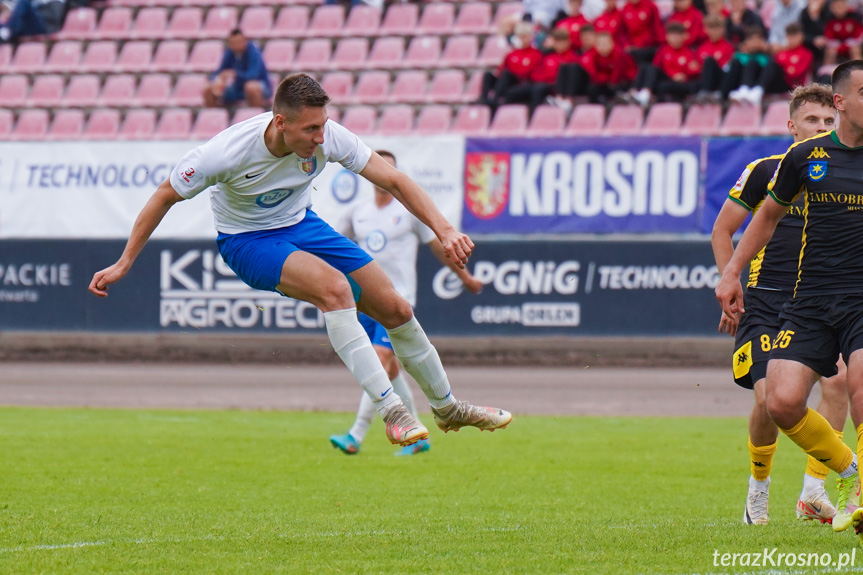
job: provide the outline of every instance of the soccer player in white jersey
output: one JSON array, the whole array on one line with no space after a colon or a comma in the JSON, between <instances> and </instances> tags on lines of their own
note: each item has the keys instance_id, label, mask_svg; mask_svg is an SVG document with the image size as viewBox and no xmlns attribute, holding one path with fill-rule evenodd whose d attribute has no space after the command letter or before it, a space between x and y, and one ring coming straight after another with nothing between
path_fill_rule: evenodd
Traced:
<instances>
[{"instance_id":1,"label":"soccer player in white jersey","mask_svg":"<svg viewBox=\"0 0 863 575\"><path fill-rule=\"evenodd\" d=\"M376 186L373 201L363 203L356 207L336 229L344 235L355 240L377 262L392 281L397 292L415 307L417 280L416 267L419 242L426 244L441 263L451 268L471 293L479 293L483 284L466 270L457 266L444 254L442 245L431 230L411 214L384 189ZM360 313L359 318L390 380L392 387L415 417L417 413L412 396L384 327L367 315ZM331 443L348 455L358 453L374 415L374 406L365 392L361 398L355 422L347 434L330 436ZM426 439L400 449L395 455L411 455L429 450L430 442ZM395 167L396 159L390 151L378 150L377 154Z\"/></svg>"},{"instance_id":2,"label":"soccer player in white jersey","mask_svg":"<svg viewBox=\"0 0 863 575\"><path fill-rule=\"evenodd\" d=\"M357 136L327 118L328 95L312 77L298 73L283 80L274 94L273 110L228 128L186 154L175 167L168 180L159 185L138 216L122 255L116 263L94 274L89 290L99 296L108 296L108 286L122 279L128 272L150 235L173 205L208 190L218 236L217 243L223 259L244 282L257 289L276 292L311 303L322 310L331 345L368 395L386 423L386 434L392 443L404 446L428 438L428 430L411 414L394 390L357 316L357 309L383 324L397 357L428 397L436 423L444 432L470 426L489 431L507 426L513 417L502 409L479 407L455 399L439 357L412 312L411 304L398 294L380 266L358 246L336 232L311 210L311 182L329 162L336 162L385 189L437 235L447 256L460 268L465 265L474 245L468 236L456 231L444 218L427 195L415 182L370 150Z\"/></svg>"}]
</instances>

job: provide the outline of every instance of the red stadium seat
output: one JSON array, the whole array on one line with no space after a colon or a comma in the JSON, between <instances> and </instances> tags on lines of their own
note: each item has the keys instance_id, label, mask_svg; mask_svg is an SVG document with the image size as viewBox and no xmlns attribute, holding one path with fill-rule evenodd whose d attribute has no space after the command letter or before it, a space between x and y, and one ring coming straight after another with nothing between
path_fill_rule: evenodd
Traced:
<instances>
[{"instance_id":1,"label":"red stadium seat","mask_svg":"<svg viewBox=\"0 0 863 575\"><path fill-rule=\"evenodd\" d=\"M118 47L116 41L98 41L89 43L86 49L79 64L72 67L68 72L79 73L91 73L98 72L107 73L112 67L117 58Z\"/></svg>"},{"instance_id":2,"label":"red stadium seat","mask_svg":"<svg viewBox=\"0 0 863 575\"><path fill-rule=\"evenodd\" d=\"M149 107L163 107L169 105L170 98L172 87L172 81L170 75L166 74L148 74L141 77L140 83L136 92L134 102L136 106Z\"/></svg>"},{"instance_id":3,"label":"red stadium seat","mask_svg":"<svg viewBox=\"0 0 863 575\"><path fill-rule=\"evenodd\" d=\"M26 110L21 113L15 126L13 134L11 139L21 141L35 141L42 140L46 137L49 121L47 110Z\"/></svg>"},{"instance_id":4,"label":"red stadium seat","mask_svg":"<svg viewBox=\"0 0 863 575\"><path fill-rule=\"evenodd\" d=\"M81 59L82 52L81 43L77 41L62 41L56 43L53 47L41 71L51 73L60 73L67 72L78 64Z\"/></svg>"},{"instance_id":5,"label":"red stadium seat","mask_svg":"<svg viewBox=\"0 0 863 575\"><path fill-rule=\"evenodd\" d=\"M0 107L13 108L22 107L26 104L28 94L30 87L28 77L23 75L4 75L0 77Z\"/></svg>"},{"instance_id":6,"label":"red stadium seat","mask_svg":"<svg viewBox=\"0 0 863 575\"><path fill-rule=\"evenodd\" d=\"M188 46L186 42L182 40L164 40L159 43L153 56L152 60L148 66L144 66L141 70L148 70L164 72L172 72L176 73L186 70L186 66L188 57Z\"/></svg>"},{"instance_id":7,"label":"red stadium seat","mask_svg":"<svg viewBox=\"0 0 863 575\"><path fill-rule=\"evenodd\" d=\"M258 115L259 115L265 111L261 108L245 107L241 107L236 110L231 120L231 125L233 125L249 119Z\"/></svg>"},{"instance_id":8,"label":"red stadium seat","mask_svg":"<svg viewBox=\"0 0 863 575\"><path fill-rule=\"evenodd\" d=\"M224 42L217 40L203 40L195 43L191 50L187 60L181 66L182 70L189 72L213 72L219 67L224 51ZM268 64L270 63L265 59Z\"/></svg>"},{"instance_id":9,"label":"red stadium seat","mask_svg":"<svg viewBox=\"0 0 863 575\"><path fill-rule=\"evenodd\" d=\"M497 30L502 21L504 20L523 13L524 9L522 3L517 1L512 2L507 2L498 4L491 26L491 30Z\"/></svg>"},{"instance_id":10,"label":"red stadium seat","mask_svg":"<svg viewBox=\"0 0 863 575\"><path fill-rule=\"evenodd\" d=\"M761 112L760 107L745 105L732 104L727 111L720 130L720 135L756 135L761 122Z\"/></svg>"},{"instance_id":11,"label":"red stadium seat","mask_svg":"<svg viewBox=\"0 0 863 575\"><path fill-rule=\"evenodd\" d=\"M640 106L634 105L619 105L612 108L609 114L604 131L605 135L632 135L639 134L643 125L644 115L644 110Z\"/></svg>"},{"instance_id":12,"label":"red stadium seat","mask_svg":"<svg viewBox=\"0 0 863 575\"><path fill-rule=\"evenodd\" d=\"M110 70L116 73L123 72L141 72L149 70L153 54L153 46L151 42L147 41L131 41L124 44L115 62Z\"/></svg>"},{"instance_id":13,"label":"red stadium seat","mask_svg":"<svg viewBox=\"0 0 863 575\"><path fill-rule=\"evenodd\" d=\"M132 27L125 34L132 39L154 39L169 38L167 31L168 21L168 13L166 9L162 7L143 8L138 14ZM113 32L110 37L115 37ZM119 34L124 34L120 30Z\"/></svg>"},{"instance_id":14,"label":"red stadium seat","mask_svg":"<svg viewBox=\"0 0 863 575\"><path fill-rule=\"evenodd\" d=\"M378 131L381 135L390 136L403 136L410 135L413 127L414 119L414 112L412 107L408 105L392 105L384 108L380 120Z\"/></svg>"},{"instance_id":15,"label":"red stadium seat","mask_svg":"<svg viewBox=\"0 0 863 575\"><path fill-rule=\"evenodd\" d=\"M29 107L44 107L49 108L58 107L63 105L63 93L65 85L63 76L57 75L44 75L40 76L36 76L26 104ZM4 105L1 100L0 105Z\"/></svg>"},{"instance_id":16,"label":"red stadium seat","mask_svg":"<svg viewBox=\"0 0 863 575\"><path fill-rule=\"evenodd\" d=\"M480 53L477 59L477 64L486 67L496 66L500 64L504 58L512 49L503 37L499 36L490 36L485 40Z\"/></svg>"},{"instance_id":17,"label":"red stadium seat","mask_svg":"<svg viewBox=\"0 0 863 575\"><path fill-rule=\"evenodd\" d=\"M527 130L528 135L534 137L554 137L563 135L564 129L566 122L566 114L564 110L558 106L548 105L540 105L534 112Z\"/></svg>"},{"instance_id":18,"label":"red stadium seat","mask_svg":"<svg viewBox=\"0 0 863 575\"><path fill-rule=\"evenodd\" d=\"M574 108L564 132L565 136L597 136L601 135L605 123L606 115L605 107L598 104L583 104Z\"/></svg>"},{"instance_id":19,"label":"red stadium seat","mask_svg":"<svg viewBox=\"0 0 863 575\"><path fill-rule=\"evenodd\" d=\"M329 106L327 109L328 115L328 119L334 122L338 123L340 119L340 112L338 108Z\"/></svg>"},{"instance_id":20,"label":"red stadium seat","mask_svg":"<svg viewBox=\"0 0 863 575\"><path fill-rule=\"evenodd\" d=\"M173 14L164 35L165 38L182 39L191 39L198 38L201 31L203 20L201 9L196 7L184 7L176 9Z\"/></svg>"},{"instance_id":21,"label":"red stadium seat","mask_svg":"<svg viewBox=\"0 0 863 575\"><path fill-rule=\"evenodd\" d=\"M391 69L400 65L404 58L405 46L405 39L398 37L385 37L376 39L366 60L365 67L368 69ZM393 5L396 7L401 5Z\"/></svg>"},{"instance_id":22,"label":"red stadium seat","mask_svg":"<svg viewBox=\"0 0 863 575\"><path fill-rule=\"evenodd\" d=\"M313 71L326 69L328 68L331 55L331 41L327 38L311 38L303 41L294 60L293 69L297 71Z\"/></svg>"},{"instance_id":23,"label":"red stadium seat","mask_svg":"<svg viewBox=\"0 0 863 575\"><path fill-rule=\"evenodd\" d=\"M132 110L126 115L119 133L119 139L124 140L148 140L153 138L155 130L156 120L156 112L153 110L141 109Z\"/></svg>"},{"instance_id":24,"label":"red stadium seat","mask_svg":"<svg viewBox=\"0 0 863 575\"><path fill-rule=\"evenodd\" d=\"M788 135L787 123L789 118L789 105L787 101L774 101L769 104L765 112L759 132L761 135Z\"/></svg>"},{"instance_id":25,"label":"red stadium seat","mask_svg":"<svg viewBox=\"0 0 863 575\"><path fill-rule=\"evenodd\" d=\"M118 40L132 37L133 17L131 8L114 6L106 9L103 12L97 28L91 35L92 39L97 40ZM156 10L160 10L164 18L167 15L164 9L145 8L138 14L138 20L144 22L151 19L156 20L156 16L150 12Z\"/></svg>"},{"instance_id":26,"label":"red stadium seat","mask_svg":"<svg viewBox=\"0 0 863 575\"><path fill-rule=\"evenodd\" d=\"M464 101L465 81L465 77L464 72L457 70L440 70L435 73L429 86L426 102L433 103L458 103Z\"/></svg>"},{"instance_id":27,"label":"red stadium seat","mask_svg":"<svg viewBox=\"0 0 863 575\"><path fill-rule=\"evenodd\" d=\"M364 38L347 38L339 41L332 56L330 63L330 68L336 70L355 70L364 67L366 59L368 55L369 47L368 39Z\"/></svg>"},{"instance_id":28,"label":"red stadium seat","mask_svg":"<svg viewBox=\"0 0 863 575\"><path fill-rule=\"evenodd\" d=\"M12 46L9 44L0 44L0 70L8 70L12 60Z\"/></svg>"},{"instance_id":29,"label":"red stadium seat","mask_svg":"<svg viewBox=\"0 0 863 575\"><path fill-rule=\"evenodd\" d=\"M292 40L275 39L268 41L263 50L262 55L268 69L278 71L285 72L293 70L293 64L296 53L296 43Z\"/></svg>"},{"instance_id":30,"label":"red stadium seat","mask_svg":"<svg viewBox=\"0 0 863 575\"><path fill-rule=\"evenodd\" d=\"M410 70L399 72L396 76L389 96L387 100L390 103L419 103L425 101L428 82L426 72Z\"/></svg>"},{"instance_id":31,"label":"red stadium seat","mask_svg":"<svg viewBox=\"0 0 863 575\"><path fill-rule=\"evenodd\" d=\"M417 36L411 40L401 67L408 68L432 68L436 66L440 59L441 55L441 38L438 36Z\"/></svg>"},{"instance_id":32,"label":"red stadium seat","mask_svg":"<svg viewBox=\"0 0 863 575\"><path fill-rule=\"evenodd\" d=\"M382 36L388 35L399 36L414 35L416 30L419 14L419 9L417 4L413 3L396 3L389 6L377 32Z\"/></svg>"},{"instance_id":33,"label":"red stadium seat","mask_svg":"<svg viewBox=\"0 0 863 575\"><path fill-rule=\"evenodd\" d=\"M345 23L345 7L339 4L334 5L324 5L316 8L309 22L307 30L307 36L312 37L320 38L327 37L338 36Z\"/></svg>"},{"instance_id":34,"label":"red stadium seat","mask_svg":"<svg viewBox=\"0 0 863 575\"><path fill-rule=\"evenodd\" d=\"M47 52L46 43L42 42L28 42L19 45L16 47L11 63L4 73L38 73L43 70Z\"/></svg>"},{"instance_id":35,"label":"red stadium seat","mask_svg":"<svg viewBox=\"0 0 863 575\"><path fill-rule=\"evenodd\" d=\"M452 33L455 19L455 8L452 4L436 2L437 3L426 3L422 11L418 24L414 33L427 35L438 34L447 34Z\"/></svg>"},{"instance_id":36,"label":"red stadium seat","mask_svg":"<svg viewBox=\"0 0 863 575\"><path fill-rule=\"evenodd\" d=\"M270 37L275 38L299 38L305 36L309 20L309 11L307 7L303 6L286 6L280 10L271 29ZM268 66L270 61L267 61Z\"/></svg>"},{"instance_id":37,"label":"red stadium seat","mask_svg":"<svg viewBox=\"0 0 863 575\"><path fill-rule=\"evenodd\" d=\"M452 131L459 134L468 135L484 135L488 128L491 114L490 110L487 106L477 105L462 106L458 111L452 126Z\"/></svg>"},{"instance_id":38,"label":"red stadium seat","mask_svg":"<svg viewBox=\"0 0 863 575\"><path fill-rule=\"evenodd\" d=\"M88 39L96 29L97 13L95 9L87 7L80 7L68 11L67 15L63 24L63 28L53 37L57 40Z\"/></svg>"},{"instance_id":39,"label":"red stadium seat","mask_svg":"<svg viewBox=\"0 0 863 575\"><path fill-rule=\"evenodd\" d=\"M84 112L80 110L59 110L56 114L52 122L48 131L51 140L82 140L85 121Z\"/></svg>"},{"instance_id":40,"label":"red stadium seat","mask_svg":"<svg viewBox=\"0 0 863 575\"><path fill-rule=\"evenodd\" d=\"M373 133L375 128L376 116L375 108L370 106L354 106L346 109L341 122L343 126L355 134L366 135Z\"/></svg>"},{"instance_id":41,"label":"red stadium seat","mask_svg":"<svg viewBox=\"0 0 863 575\"><path fill-rule=\"evenodd\" d=\"M353 91L353 75L349 72L332 72L325 75L321 81L321 85L330 97L334 104L341 105L347 104Z\"/></svg>"},{"instance_id":42,"label":"red stadium seat","mask_svg":"<svg viewBox=\"0 0 863 575\"><path fill-rule=\"evenodd\" d=\"M454 24L453 32L460 34L487 34L491 27L491 4L487 2L469 2L462 5L459 11L458 16Z\"/></svg>"},{"instance_id":43,"label":"red stadium seat","mask_svg":"<svg viewBox=\"0 0 863 575\"><path fill-rule=\"evenodd\" d=\"M83 140L115 140L119 137L120 117L120 112L116 110L99 109L92 112L86 126L83 136Z\"/></svg>"},{"instance_id":44,"label":"red stadium seat","mask_svg":"<svg viewBox=\"0 0 863 575\"><path fill-rule=\"evenodd\" d=\"M352 7L349 13L343 29L341 31L341 35L353 37L360 36L372 36L377 35L381 20L381 14L380 10L374 7L360 4Z\"/></svg>"},{"instance_id":45,"label":"red stadium seat","mask_svg":"<svg viewBox=\"0 0 863 575\"><path fill-rule=\"evenodd\" d=\"M348 99L350 103L373 104L380 104L386 102L390 86L389 73L384 71L368 71L359 75L352 97Z\"/></svg>"},{"instance_id":46,"label":"red stadium seat","mask_svg":"<svg viewBox=\"0 0 863 575\"><path fill-rule=\"evenodd\" d=\"M14 116L10 109L8 110L0 108L0 141L7 141L11 139L14 122Z\"/></svg>"},{"instance_id":47,"label":"red stadium seat","mask_svg":"<svg viewBox=\"0 0 863 575\"><path fill-rule=\"evenodd\" d=\"M125 74L109 75L105 81L98 102L98 106L111 107L126 108L132 105L135 94L136 86L136 80L134 76Z\"/></svg>"},{"instance_id":48,"label":"red stadium seat","mask_svg":"<svg viewBox=\"0 0 863 575\"><path fill-rule=\"evenodd\" d=\"M183 140L188 139L191 130L192 118L192 112L188 109L184 108L182 109L171 109L163 111L159 119L154 135L155 139L166 140Z\"/></svg>"},{"instance_id":49,"label":"red stadium seat","mask_svg":"<svg viewBox=\"0 0 863 575\"><path fill-rule=\"evenodd\" d=\"M674 102L658 103L653 105L648 112L642 130L645 135L672 135L679 134L682 126L683 111L681 104Z\"/></svg>"},{"instance_id":50,"label":"red stadium seat","mask_svg":"<svg viewBox=\"0 0 863 575\"><path fill-rule=\"evenodd\" d=\"M100 90L100 81L98 76L79 74L71 77L65 93L64 100L65 105L71 107L91 107L95 106Z\"/></svg>"},{"instance_id":51,"label":"red stadium seat","mask_svg":"<svg viewBox=\"0 0 863 575\"><path fill-rule=\"evenodd\" d=\"M208 84L208 80L207 76L200 74L185 74L178 77L174 89L173 93L169 101L169 105L178 106L201 106L203 103L203 91Z\"/></svg>"},{"instance_id":52,"label":"red stadium seat","mask_svg":"<svg viewBox=\"0 0 863 575\"><path fill-rule=\"evenodd\" d=\"M198 114L192 127L190 137L193 139L209 139L228 127L229 123L229 119L227 110L220 108L210 108L201 110Z\"/></svg>"},{"instance_id":53,"label":"red stadium seat","mask_svg":"<svg viewBox=\"0 0 863 575\"><path fill-rule=\"evenodd\" d=\"M414 133L421 136L425 135L444 134L449 132L452 121L452 110L450 106L442 105L433 105L423 107L420 111L417 118Z\"/></svg>"},{"instance_id":54,"label":"red stadium seat","mask_svg":"<svg viewBox=\"0 0 863 575\"><path fill-rule=\"evenodd\" d=\"M465 102L475 102L479 100L481 93L482 78L484 73L482 70L477 70L472 72L468 80L463 97Z\"/></svg>"},{"instance_id":55,"label":"red stadium seat","mask_svg":"<svg viewBox=\"0 0 863 575\"><path fill-rule=\"evenodd\" d=\"M690 107L684 121L681 133L685 135L697 135L701 136L718 135L721 119L721 106L712 104L710 105L694 105Z\"/></svg>"},{"instance_id":56,"label":"red stadium seat","mask_svg":"<svg viewBox=\"0 0 863 575\"><path fill-rule=\"evenodd\" d=\"M529 113L526 105L520 104L510 104L500 106L497 110L491 123L488 130L488 135L499 137L515 137L524 136L527 130Z\"/></svg>"},{"instance_id":57,"label":"red stadium seat","mask_svg":"<svg viewBox=\"0 0 863 575\"><path fill-rule=\"evenodd\" d=\"M238 19L237 8L232 6L217 5L207 12L206 18L197 36L200 38L223 39L227 38L231 31L237 28L238 24Z\"/></svg>"},{"instance_id":58,"label":"red stadium seat","mask_svg":"<svg viewBox=\"0 0 863 575\"><path fill-rule=\"evenodd\" d=\"M479 49L479 42L476 36L470 35L468 36L452 36L447 41L439 65L442 67L448 67L467 68L476 66Z\"/></svg>"},{"instance_id":59,"label":"red stadium seat","mask_svg":"<svg viewBox=\"0 0 863 575\"><path fill-rule=\"evenodd\" d=\"M248 8L244 11L239 23L239 27L247 37L255 39L264 38L268 38L274 22L273 13L271 7L259 6L254 6Z\"/></svg>"}]
</instances>

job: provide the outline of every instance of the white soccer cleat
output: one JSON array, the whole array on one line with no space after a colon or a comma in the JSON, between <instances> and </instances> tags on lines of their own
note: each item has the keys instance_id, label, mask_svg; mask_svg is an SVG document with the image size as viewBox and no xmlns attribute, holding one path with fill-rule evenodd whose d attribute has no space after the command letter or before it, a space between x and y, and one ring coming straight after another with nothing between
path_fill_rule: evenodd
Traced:
<instances>
[{"instance_id":1,"label":"white soccer cleat","mask_svg":"<svg viewBox=\"0 0 863 575\"><path fill-rule=\"evenodd\" d=\"M802 494L797 504L796 513L797 518L801 520L819 520L822 524L831 523L837 511L831 502L827 493L823 488L806 494Z\"/></svg>"},{"instance_id":2,"label":"white soccer cleat","mask_svg":"<svg viewBox=\"0 0 863 575\"><path fill-rule=\"evenodd\" d=\"M476 427L482 430L492 431L505 428L512 421L512 415L508 412L498 408L474 406L466 401L459 401L441 409L432 408L434 418L439 428L445 432L452 431L458 431L461 427L468 426Z\"/></svg>"},{"instance_id":3,"label":"white soccer cleat","mask_svg":"<svg viewBox=\"0 0 863 575\"><path fill-rule=\"evenodd\" d=\"M833 530L837 532L846 530L852 523L852 516L859 507L860 499L860 481L859 474L855 474L847 479L838 478L837 483L837 511L833 519L832 524Z\"/></svg>"},{"instance_id":4,"label":"white soccer cleat","mask_svg":"<svg viewBox=\"0 0 863 575\"><path fill-rule=\"evenodd\" d=\"M389 410L384 418L386 425L386 434L391 443L403 446L411 445L428 438L428 429L414 417L402 403Z\"/></svg>"},{"instance_id":5,"label":"white soccer cleat","mask_svg":"<svg viewBox=\"0 0 863 575\"><path fill-rule=\"evenodd\" d=\"M769 520L768 515L769 485L770 480L768 477L764 487L757 484L762 483L750 480L743 518L743 523L753 525L767 525Z\"/></svg>"}]
</instances>

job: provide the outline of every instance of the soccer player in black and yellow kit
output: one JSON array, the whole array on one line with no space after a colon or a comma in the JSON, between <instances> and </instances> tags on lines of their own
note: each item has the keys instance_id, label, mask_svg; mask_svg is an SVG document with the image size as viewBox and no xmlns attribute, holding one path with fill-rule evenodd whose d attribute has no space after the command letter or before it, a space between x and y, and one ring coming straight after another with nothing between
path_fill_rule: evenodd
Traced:
<instances>
[{"instance_id":1,"label":"soccer player in black and yellow kit","mask_svg":"<svg viewBox=\"0 0 863 575\"><path fill-rule=\"evenodd\" d=\"M804 195L806 215L794 294L780 313L783 325L773 344L767 370L766 397L768 413L781 430L803 450L839 474L837 511L832 523L834 531L845 530L853 523L858 534L863 530L863 509L859 509L860 485L856 454L838 438L826 419L806 406L806 399L819 375L828 377L836 374L836 362L840 354L846 362L851 414L858 433L857 450L863 447L863 318L863 60L852 60L837 66L832 75L833 101L839 115L838 129L792 145L780 163L769 187L769 196L742 237L715 290L724 313L732 317L745 313L739 275L744 267L769 241L777 224L798 195Z\"/></svg>"},{"instance_id":2,"label":"soccer player in black and yellow kit","mask_svg":"<svg viewBox=\"0 0 863 575\"><path fill-rule=\"evenodd\" d=\"M765 402L765 379L769 353L781 326L779 315L782 307L792 294L797 277L797 268L804 222L803 197L787 208L786 216L779 221L773 239L752 259L744 301L747 312L739 322L723 314L719 329L736 336L732 363L735 382L742 387L754 391L754 405L749 418L749 449L751 474L743 521L748 524L767 524L770 473L777 444L778 428L768 414ZM714 225L712 243L717 266L722 272L734 252L732 238L749 213L757 213L767 195L768 185L782 156L777 155L756 160L748 165L732 189ZM833 105L831 87L823 84L811 84L794 89L789 106L789 130L796 143L834 128L836 111ZM797 517L831 522L836 512L824 488L824 481L830 470L810 455L804 477L804 487L797 504ZM822 379L822 400L818 409L840 438L847 417L848 403L844 372L834 377Z\"/></svg>"}]
</instances>

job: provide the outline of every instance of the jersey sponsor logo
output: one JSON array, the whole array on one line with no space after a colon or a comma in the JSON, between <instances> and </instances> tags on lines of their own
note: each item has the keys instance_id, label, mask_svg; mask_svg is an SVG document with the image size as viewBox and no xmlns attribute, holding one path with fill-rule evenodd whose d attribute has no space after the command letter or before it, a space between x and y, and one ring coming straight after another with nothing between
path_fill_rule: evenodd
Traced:
<instances>
[{"instance_id":1,"label":"jersey sponsor logo","mask_svg":"<svg viewBox=\"0 0 863 575\"><path fill-rule=\"evenodd\" d=\"M819 159L830 158L829 154L825 151L823 147L815 147L806 159Z\"/></svg>"},{"instance_id":2,"label":"jersey sponsor logo","mask_svg":"<svg viewBox=\"0 0 863 575\"><path fill-rule=\"evenodd\" d=\"M269 209L277 206L280 204L293 194L294 190L292 189L275 189L260 195L256 198L255 203L260 207Z\"/></svg>"},{"instance_id":3,"label":"jersey sponsor logo","mask_svg":"<svg viewBox=\"0 0 863 575\"><path fill-rule=\"evenodd\" d=\"M827 162L822 162L809 162L808 177L813 181L818 181L822 179L826 175L827 171Z\"/></svg>"},{"instance_id":4,"label":"jersey sponsor logo","mask_svg":"<svg viewBox=\"0 0 863 575\"><path fill-rule=\"evenodd\" d=\"M191 178L194 176L195 172L194 168L189 168L185 170L184 170L182 174L182 177L187 183L191 183Z\"/></svg>"},{"instance_id":5,"label":"jersey sponsor logo","mask_svg":"<svg viewBox=\"0 0 863 575\"><path fill-rule=\"evenodd\" d=\"M387 238L383 231L379 230L373 230L366 236L366 246L369 251L377 253L383 250L387 244Z\"/></svg>"},{"instance_id":6,"label":"jersey sponsor logo","mask_svg":"<svg viewBox=\"0 0 863 575\"><path fill-rule=\"evenodd\" d=\"M245 177L247 179L252 179L262 175L266 172L264 171L262 171L256 174L246 174Z\"/></svg>"},{"instance_id":7,"label":"jersey sponsor logo","mask_svg":"<svg viewBox=\"0 0 863 575\"><path fill-rule=\"evenodd\" d=\"M304 174L309 175L315 172L317 167L317 161L315 156L308 158L298 158L298 164L299 168Z\"/></svg>"},{"instance_id":8,"label":"jersey sponsor logo","mask_svg":"<svg viewBox=\"0 0 863 575\"><path fill-rule=\"evenodd\" d=\"M465 202L467 207L475 217L482 219L490 219L500 215L508 204L509 194L510 154L506 153L467 153L465 160Z\"/></svg>"}]
</instances>

